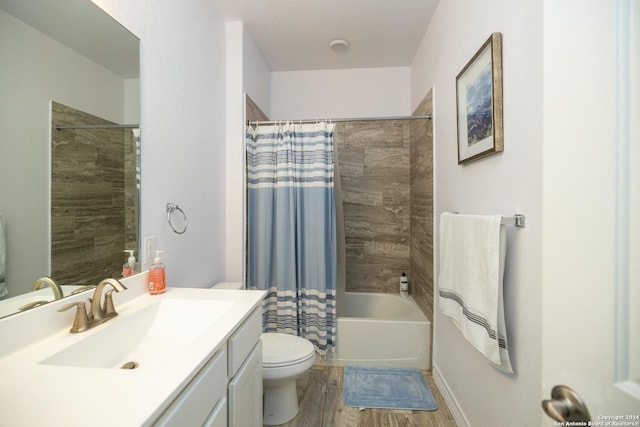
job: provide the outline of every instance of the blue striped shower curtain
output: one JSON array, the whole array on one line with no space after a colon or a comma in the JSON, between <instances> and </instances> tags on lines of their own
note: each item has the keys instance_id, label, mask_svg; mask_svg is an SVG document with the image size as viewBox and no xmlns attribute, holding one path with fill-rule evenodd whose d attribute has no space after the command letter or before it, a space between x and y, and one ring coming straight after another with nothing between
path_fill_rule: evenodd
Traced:
<instances>
[{"instance_id":1,"label":"blue striped shower curtain","mask_svg":"<svg viewBox=\"0 0 640 427\"><path fill-rule=\"evenodd\" d=\"M264 303L263 328L264 332L282 332L300 336L312 342L322 357L332 350L336 340L336 268L337 263L335 202L334 191L334 171L333 124L287 124L272 126L249 127L246 134L248 195L247 262L247 280L249 288L268 290Z\"/></svg>"}]
</instances>

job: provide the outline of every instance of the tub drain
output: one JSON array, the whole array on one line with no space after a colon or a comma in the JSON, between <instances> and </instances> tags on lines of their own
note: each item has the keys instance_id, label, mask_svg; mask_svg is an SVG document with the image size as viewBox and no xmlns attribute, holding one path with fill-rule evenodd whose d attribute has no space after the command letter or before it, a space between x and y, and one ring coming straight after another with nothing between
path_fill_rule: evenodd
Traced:
<instances>
[{"instance_id":1,"label":"tub drain","mask_svg":"<svg viewBox=\"0 0 640 427\"><path fill-rule=\"evenodd\" d=\"M121 367L120 369L128 369L133 370L131 369L136 369L139 365L137 362L131 361L130 362L124 363Z\"/></svg>"}]
</instances>

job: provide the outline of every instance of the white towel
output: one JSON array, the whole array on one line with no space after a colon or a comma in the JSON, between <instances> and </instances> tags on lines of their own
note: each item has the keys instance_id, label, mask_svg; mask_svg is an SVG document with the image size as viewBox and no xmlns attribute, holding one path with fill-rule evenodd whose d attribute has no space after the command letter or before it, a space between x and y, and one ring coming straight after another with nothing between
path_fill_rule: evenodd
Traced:
<instances>
[{"instance_id":1,"label":"white towel","mask_svg":"<svg viewBox=\"0 0 640 427\"><path fill-rule=\"evenodd\" d=\"M505 372L514 373L509 358L503 306L503 278L506 247L506 235L504 227L500 225L501 216L464 215L443 213L440 218L440 253L439 290L439 305L441 312L450 317L466 339L478 350L497 368Z\"/></svg>"},{"instance_id":2,"label":"white towel","mask_svg":"<svg viewBox=\"0 0 640 427\"><path fill-rule=\"evenodd\" d=\"M0 299L8 294L8 290L6 284L6 244L5 223L4 216L0 211Z\"/></svg>"}]
</instances>

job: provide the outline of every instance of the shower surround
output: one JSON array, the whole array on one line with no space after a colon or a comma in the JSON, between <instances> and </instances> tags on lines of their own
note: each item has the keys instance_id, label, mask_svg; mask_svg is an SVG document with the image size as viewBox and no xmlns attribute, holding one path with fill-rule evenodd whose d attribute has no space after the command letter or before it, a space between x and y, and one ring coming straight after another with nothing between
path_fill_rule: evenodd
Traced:
<instances>
[{"instance_id":1,"label":"shower surround","mask_svg":"<svg viewBox=\"0 0 640 427\"><path fill-rule=\"evenodd\" d=\"M346 292L398 293L401 272L407 272L410 282L410 292L427 318L433 320L433 160L432 149L433 143L432 120L390 120L338 122L334 133L343 197L346 249ZM247 120L269 120L248 96L245 110ZM414 115L432 115L432 97L430 91L415 111Z\"/></svg>"},{"instance_id":2,"label":"shower surround","mask_svg":"<svg viewBox=\"0 0 640 427\"><path fill-rule=\"evenodd\" d=\"M410 271L409 276L412 283L411 290L414 298L429 320L433 321L434 274L433 255L434 230L433 203L433 120L412 120L410 124L410 256ZM430 91L415 110L414 115L432 115L432 91Z\"/></svg>"},{"instance_id":3,"label":"shower surround","mask_svg":"<svg viewBox=\"0 0 640 427\"><path fill-rule=\"evenodd\" d=\"M346 253L346 291L396 293L399 289L399 279L402 272L409 274L410 234L410 122L401 120L382 121L358 121L337 123L334 138L338 154L339 170L343 193Z\"/></svg>"},{"instance_id":4,"label":"shower surround","mask_svg":"<svg viewBox=\"0 0 640 427\"><path fill-rule=\"evenodd\" d=\"M409 275L410 292L428 319L433 320L433 164L432 147L433 143L432 120L381 120L377 121L358 121L337 123L334 138L338 154L339 170L343 193L346 249L346 292L359 292L398 293L400 276L403 271ZM432 99L430 91L416 110L413 115L432 115Z\"/></svg>"}]
</instances>

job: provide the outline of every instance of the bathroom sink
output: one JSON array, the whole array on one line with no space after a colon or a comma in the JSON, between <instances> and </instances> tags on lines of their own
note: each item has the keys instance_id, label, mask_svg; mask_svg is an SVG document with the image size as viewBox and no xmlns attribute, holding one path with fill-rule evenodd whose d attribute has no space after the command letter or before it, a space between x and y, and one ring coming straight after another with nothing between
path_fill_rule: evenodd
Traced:
<instances>
[{"instance_id":1,"label":"bathroom sink","mask_svg":"<svg viewBox=\"0 0 640 427\"><path fill-rule=\"evenodd\" d=\"M70 367L140 369L156 366L166 366L172 363L179 363L178 353L185 350L209 329L215 326L217 320L234 304L229 301L217 300L177 299L165 298L142 307L135 311L124 313L86 333L88 336L77 335L79 340L40 362L40 364L66 366Z\"/></svg>"}]
</instances>

